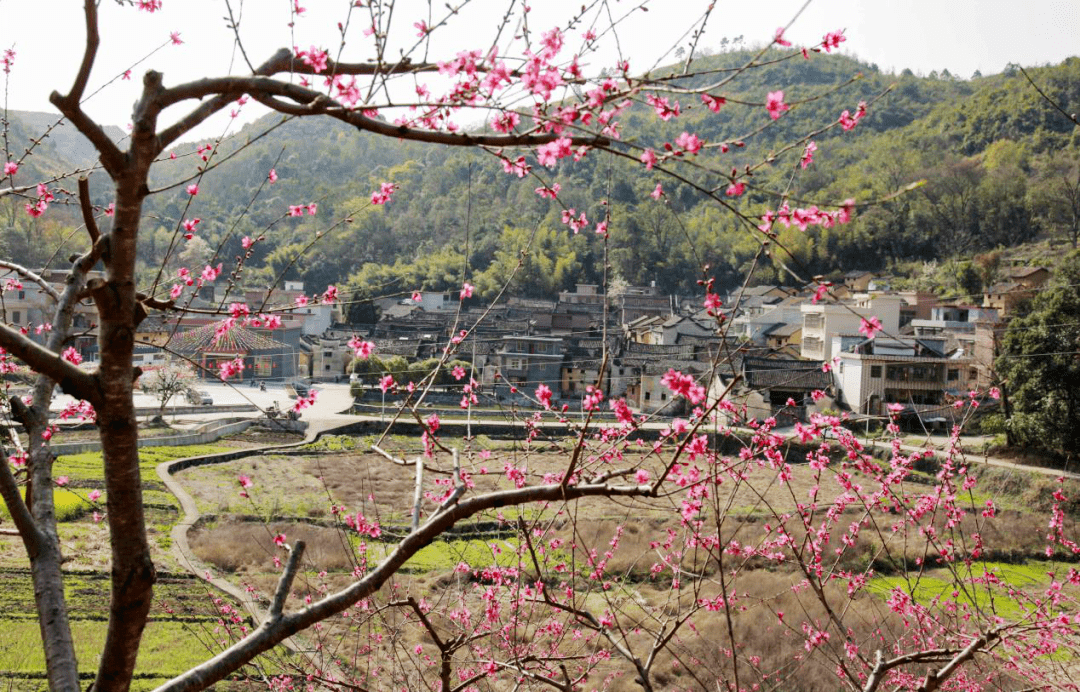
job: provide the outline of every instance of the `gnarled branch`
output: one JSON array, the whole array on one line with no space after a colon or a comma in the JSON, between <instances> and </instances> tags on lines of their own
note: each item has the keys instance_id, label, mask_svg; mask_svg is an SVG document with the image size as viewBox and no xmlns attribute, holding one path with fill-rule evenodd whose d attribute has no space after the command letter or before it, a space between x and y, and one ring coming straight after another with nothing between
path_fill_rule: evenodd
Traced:
<instances>
[{"instance_id":1,"label":"gnarled branch","mask_svg":"<svg viewBox=\"0 0 1080 692\"><path fill-rule=\"evenodd\" d=\"M84 0L84 11L87 39L82 62L69 93L65 97L55 90L50 96L50 102L83 134L88 138L100 154L102 164L107 172L114 178L118 175L123 163L123 155L101 127L82 111L80 103L93 66L100 40L98 29L97 4L95 0Z\"/></svg>"}]
</instances>

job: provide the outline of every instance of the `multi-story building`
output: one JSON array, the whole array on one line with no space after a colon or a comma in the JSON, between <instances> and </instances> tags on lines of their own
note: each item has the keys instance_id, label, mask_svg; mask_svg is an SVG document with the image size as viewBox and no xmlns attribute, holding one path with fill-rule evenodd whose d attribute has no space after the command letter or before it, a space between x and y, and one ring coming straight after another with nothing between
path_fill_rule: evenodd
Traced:
<instances>
[{"instance_id":1,"label":"multi-story building","mask_svg":"<svg viewBox=\"0 0 1080 692\"><path fill-rule=\"evenodd\" d=\"M899 404L910 410L919 412L943 408L952 397L965 394L978 380L974 357L950 357L945 354L945 338L885 338L865 339L844 335L833 338L834 348L839 360L832 370L842 400L853 412L878 416L887 413L889 404Z\"/></svg>"},{"instance_id":2,"label":"multi-story building","mask_svg":"<svg viewBox=\"0 0 1080 692\"><path fill-rule=\"evenodd\" d=\"M896 335L899 330L900 309L903 299L894 294L858 294L853 301L840 303L821 302L817 303L803 303L800 307L803 319L801 343L801 356L806 359L829 361L835 354L833 347L833 336L840 334L858 334L863 319L877 318L885 335Z\"/></svg>"},{"instance_id":3,"label":"multi-story building","mask_svg":"<svg viewBox=\"0 0 1080 692\"><path fill-rule=\"evenodd\" d=\"M555 393L560 392L564 345L563 338L531 336L504 336L500 347L488 355L483 371L482 380L483 384L492 386L497 395L506 398L514 398L518 393L531 395L540 384L545 384Z\"/></svg>"}]
</instances>

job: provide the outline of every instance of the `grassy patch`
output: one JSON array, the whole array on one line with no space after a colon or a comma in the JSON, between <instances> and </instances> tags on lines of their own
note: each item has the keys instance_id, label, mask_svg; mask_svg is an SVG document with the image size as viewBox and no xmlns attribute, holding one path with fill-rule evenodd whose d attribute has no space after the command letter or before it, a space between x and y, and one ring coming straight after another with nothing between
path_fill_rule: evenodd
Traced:
<instances>
[{"instance_id":1,"label":"grassy patch","mask_svg":"<svg viewBox=\"0 0 1080 692\"><path fill-rule=\"evenodd\" d=\"M154 478L156 464L174 459L211 454L227 451L233 448L223 445L191 445L171 447L150 447L139 449L140 469L144 479ZM88 452L74 455L62 456L57 459L54 469L54 476L66 475L75 483L87 481L103 481L103 461L101 452Z\"/></svg>"},{"instance_id":2,"label":"grassy patch","mask_svg":"<svg viewBox=\"0 0 1080 692\"><path fill-rule=\"evenodd\" d=\"M1046 562L1033 561L1022 564L1013 564L993 562L975 563L969 571L964 565L957 565L955 574L945 569L934 569L919 577L876 577L866 586L869 592L886 599L894 589L899 589L910 595L921 605L929 605L935 601L944 606L968 606L983 611L990 611L1003 618L1014 619L1023 617L1028 613L1022 594L1032 589L1040 589L1051 582L1046 572L1053 570L1053 565ZM1003 584L989 588L985 583L974 583L992 572Z\"/></svg>"},{"instance_id":3,"label":"grassy patch","mask_svg":"<svg viewBox=\"0 0 1080 692\"><path fill-rule=\"evenodd\" d=\"M518 564L517 547L516 542L500 539L486 540L468 540L435 541L422 549L405 563L405 569L421 572L428 572L452 570L461 562L475 568L494 565L503 566L512 566ZM378 543L384 555L392 550L397 544ZM376 559L381 559L376 548ZM374 547L369 543L369 552Z\"/></svg>"},{"instance_id":4,"label":"grassy patch","mask_svg":"<svg viewBox=\"0 0 1080 692\"><path fill-rule=\"evenodd\" d=\"M66 488L55 488L54 493L54 503L57 520L61 522L71 521L79 518L95 507L87 498L87 491L79 491ZM0 503L0 517L10 521L10 514L5 503Z\"/></svg>"},{"instance_id":5,"label":"grassy patch","mask_svg":"<svg viewBox=\"0 0 1080 692\"><path fill-rule=\"evenodd\" d=\"M144 633L132 688L136 690L153 689L166 680L204 661L218 651L229 634L219 627L220 614L213 600L221 595L198 579L163 575L155 585L151 618ZM0 570L0 672L0 687L21 690L45 690L47 686L44 676L45 665L34 603L33 587L28 569ZM64 584L76 649L83 675L88 683L103 646L107 627L107 604L110 587L107 571L91 572L64 572ZM288 655L284 649L277 647L264 664L270 670L281 670L280 665L269 661Z\"/></svg>"},{"instance_id":6,"label":"grassy patch","mask_svg":"<svg viewBox=\"0 0 1080 692\"><path fill-rule=\"evenodd\" d=\"M151 621L145 629L136 666L136 673L153 673L165 676L177 675L207 659L211 653L193 634L188 623L172 621ZM6 620L0 631L0 670L18 673L31 673L45 670L45 658L40 642L39 626L35 620L18 621ZM78 659L86 672L93 672L95 661L103 648L108 622L101 620L75 620L71 624Z\"/></svg>"}]
</instances>

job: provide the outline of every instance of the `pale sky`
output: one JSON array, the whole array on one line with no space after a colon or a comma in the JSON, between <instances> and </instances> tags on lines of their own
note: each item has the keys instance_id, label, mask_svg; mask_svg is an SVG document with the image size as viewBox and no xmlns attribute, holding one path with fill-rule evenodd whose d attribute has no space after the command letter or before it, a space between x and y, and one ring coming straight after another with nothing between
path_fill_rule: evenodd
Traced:
<instances>
[{"instance_id":1,"label":"pale sky","mask_svg":"<svg viewBox=\"0 0 1080 692\"><path fill-rule=\"evenodd\" d=\"M812 0L785 35L797 45L818 43L826 32L845 28L847 40L840 49L893 72L908 68L923 74L944 69L965 78L978 69L984 74L998 73L1011 61L1025 66L1056 62L1080 53L1080 3L1076 0L901 0ZM101 0L102 46L88 92L113 81L84 106L99 121L123 127L129 120L142 72L151 67L164 73L167 86L206 75L239 74L246 71L239 55L232 50L232 32L225 27L226 0L163 0L163 9L153 14ZM81 0L0 0L0 49L12 48L17 52L6 94L9 109L53 111L47 99L50 90L68 90L84 46ZM335 24L346 19L349 0L300 0L307 9L291 30L288 26L291 0L231 0L234 12L242 11L241 34L252 62L259 63L277 48L291 45L336 48L340 40ZM620 30L621 45L635 72L648 69L661 59L666 48L688 43L683 34L709 3L705 0L649 0L649 12L634 11ZM718 0L700 45L717 49L722 37L743 36L748 43L763 43L794 17L805 0ZM474 0L446 27L433 34L432 59L448 57L445 48L490 47L505 0ZM562 22L583 0L531 0L530 27L535 35ZM356 60L372 58L371 40L361 33L371 22L367 8L353 8L343 59ZM427 2L405 0L396 4L393 33L415 44L414 21L429 19ZM614 14L625 14L642 0L612 0L609 4ZM131 82L118 79L122 73L160 46L154 55L133 69ZM598 68L615 62L614 52L590 60ZM445 12L445 1L438 1L431 16L438 20ZM249 120L261 114L248 105L240 120ZM178 31L184 45L168 44L172 31ZM567 37L568 48L580 41L580 29ZM506 47L508 31L499 45Z\"/></svg>"}]
</instances>

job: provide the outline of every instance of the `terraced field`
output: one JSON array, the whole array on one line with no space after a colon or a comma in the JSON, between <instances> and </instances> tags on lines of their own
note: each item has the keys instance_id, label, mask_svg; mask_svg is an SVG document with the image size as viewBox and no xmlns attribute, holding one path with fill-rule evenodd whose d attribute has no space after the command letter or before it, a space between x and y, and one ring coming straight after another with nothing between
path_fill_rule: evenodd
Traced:
<instances>
[{"instance_id":1,"label":"terraced field","mask_svg":"<svg viewBox=\"0 0 1080 692\"><path fill-rule=\"evenodd\" d=\"M195 575L180 571L170 551L170 530L180 516L176 500L157 479L153 469L160 461L235 449L236 442L229 444L145 449L141 451L145 507L154 559L159 571L151 617L145 633L136 670L135 690L151 689L206 658L239 635L240 629L252 623L240 617L241 624L232 622L232 610L237 607ZM91 681L106 631L109 593L107 530L100 515L105 512L103 497L91 502L91 492L103 488L100 454L91 453L59 458L56 465L56 476L68 476L67 484L56 492L60 536L65 556L65 589L82 678ZM28 562L18 536L0 534L0 687L9 690L46 690L45 669ZM273 671L286 664L277 651L262 663ZM11 526L4 509L0 506L1 525ZM261 671L251 670L244 674L257 675Z\"/></svg>"}]
</instances>

